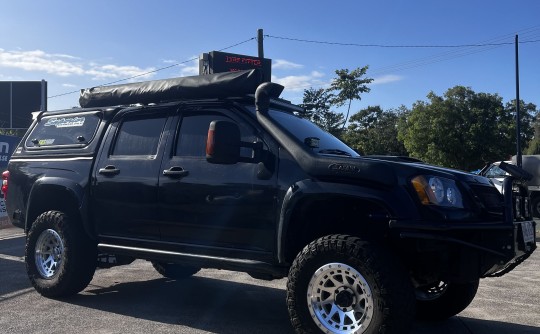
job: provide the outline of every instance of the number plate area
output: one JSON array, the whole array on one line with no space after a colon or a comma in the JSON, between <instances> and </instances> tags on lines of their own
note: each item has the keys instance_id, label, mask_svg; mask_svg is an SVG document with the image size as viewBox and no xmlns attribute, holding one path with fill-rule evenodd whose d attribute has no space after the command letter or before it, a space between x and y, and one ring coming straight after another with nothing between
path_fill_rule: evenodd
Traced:
<instances>
[{"instance_id":1,"label":"number plate area","mask_svg":"<svg viewBox=\"0 0 540 334\"><path fill-rule=\"evenodd\" d=\"M535 233L533 225L534 224L530 221L525 221L520 224L524 242L527 243L534 242L535 240Z\"/></svg>"}]
</instances>

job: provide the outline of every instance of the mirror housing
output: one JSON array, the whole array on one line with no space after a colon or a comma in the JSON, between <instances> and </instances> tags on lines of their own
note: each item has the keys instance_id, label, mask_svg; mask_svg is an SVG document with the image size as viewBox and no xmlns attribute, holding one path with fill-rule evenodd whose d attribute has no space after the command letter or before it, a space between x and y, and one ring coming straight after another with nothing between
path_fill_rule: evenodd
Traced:
<instances>
[{"instance_id":1,"label":"mirror housing","mask_svg":"<svg viewBox=\"0 0 540 334\"><path fill-rule=\"evenodd\" d=\"M207 140L206 149L206 160L211 163L220 164L236 164L240 159L240 153L241 141L240 130L237 124L227 121L219 121L215 120L210 123Z\"/></svg>"}]
</instances>

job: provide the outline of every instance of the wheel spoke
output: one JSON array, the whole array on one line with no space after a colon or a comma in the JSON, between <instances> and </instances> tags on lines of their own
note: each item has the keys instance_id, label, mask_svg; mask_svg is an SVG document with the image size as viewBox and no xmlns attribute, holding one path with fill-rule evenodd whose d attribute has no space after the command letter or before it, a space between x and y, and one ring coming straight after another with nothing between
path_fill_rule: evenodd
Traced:
<instances>
[{"instance_id":1,"label":"wheel spoke","mask_svg":"<svg viewBox=\"0 0 540 334\"><path fill-rule=\"evenodd\" d=\"M38 271L43 278L48 279L55 275L59 269L59 265L62 259L64 251L63 243L58 233L53 230L49 229L42 232L36 243L34 255L36 267Z\"/></svg>"},{"instance_id":2,"label":"wheel spoke","mask_svg":"<svg viewBox=\"0 0 540 334\"><path fill-rule=\"evenodd\" d=\"M347 333L361 333L366 329L371 321L373 313L373 302L370 289L368 283L360 273L346 265L339 263L330 263L318 269L313 275L308 292L308 299L311 307L310 312L314 320L322 328L330 332Z\"/></svg>"}]
</instances>

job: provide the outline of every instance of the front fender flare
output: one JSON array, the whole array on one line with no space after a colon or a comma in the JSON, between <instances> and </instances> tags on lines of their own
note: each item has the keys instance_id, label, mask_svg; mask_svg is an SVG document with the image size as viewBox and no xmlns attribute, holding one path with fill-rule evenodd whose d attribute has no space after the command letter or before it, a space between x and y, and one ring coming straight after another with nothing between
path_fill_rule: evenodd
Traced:
<instances>
[{"instance_id":1,"label":"front fender flare","mask_svg":"<svg viewBox=\"0 0 540 334\"><path fill-rule=\"evenodd\" d=\"M285 250L287 246L287 235L289 227L291 223L291 217L296 206L301 200L314 196L338 196L354 198L371 202L384 208L389 212L388 222L397 217L412 217L416 214L416 210L410 210L411 207L415 207L411 197L404 193L403 187L383 187L375 188L352 184L336 183L315 181L310 179L304 179L293 184L287 189L282 202L277 230L277 259L279 263L286 264L285 254Z\"/></svg>"}]
</instances>

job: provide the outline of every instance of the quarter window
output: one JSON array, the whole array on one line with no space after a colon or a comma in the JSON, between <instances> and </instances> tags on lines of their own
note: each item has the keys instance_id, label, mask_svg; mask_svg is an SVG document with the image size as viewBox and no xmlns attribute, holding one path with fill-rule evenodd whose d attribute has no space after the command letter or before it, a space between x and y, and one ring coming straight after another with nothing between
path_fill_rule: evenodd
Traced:
<instances>
[{"instance_id":1,"label":"quarter window","mask_svg":"<svg viewBox=\"0 0 540 334\"><path fill-rule=\"evenodd\" d=\"M43 117L32 131L25 143L27 148L47 148L57 146L77 145L84 146L88 145L93 139L101 119L101 113L97 112L89 112L85 113L63 115L47 116Z\"/></svg>"}]
</instances>

